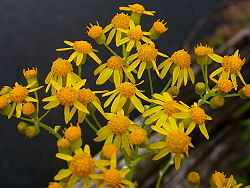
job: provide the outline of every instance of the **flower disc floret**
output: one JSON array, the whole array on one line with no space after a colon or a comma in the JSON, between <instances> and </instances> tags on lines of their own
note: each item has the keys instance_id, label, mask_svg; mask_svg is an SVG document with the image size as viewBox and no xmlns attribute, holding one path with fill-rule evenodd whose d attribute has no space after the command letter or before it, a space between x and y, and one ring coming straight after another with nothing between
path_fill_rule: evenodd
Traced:
<instances>
[{"instance_id":1,"label":"flower disc floret","mask_svg":"<svg viewBox=\"0 0 250 188\"><path fill-rule=\"evenodd\" d=\"M70 143L68 139L64 138L62 138L57 141L57 146L60 148L66 149L70 147Z\"/></svg>"},{"instance_id":2,"label":"flower disc floret","mask_svg":"<svg viewBox=\"0 0 250 188\"><path fill-rule=\"evenodd\" d=\"M248 84L244 86L242 90L244 95L248 98L250 98L250 84Z\"/></svg>"},{"instance_id":3,"label":"flower disc floret","mask_svg":"<svg viewBox=\"0 0 250 188\"><path fill-rule=\"evenodd\" d=\"M128 36L131 40L132 39L136 41L140 41L141 40L143 36L143 31L142 33L141 27L136 27L134 28L129 30L128 32Z\"/></svg>"},{"instance_id":4,"label":"flower disc floret","mask_svg":"<svg viewBox=\"0 0 250 188\"><path fill-rule=\"evenodd\" d=\"M227 93L231 91L234 87L232 81L230 80L224 79L226 80L223 80L219 81L218 86L219 90L224 92Z\"/></svg>"},{"instance_id":5,"label":"flower disc floret","mask_svg":"<svg viewBox=\"0 0 250 188\"><path fill-rule=\"evenodd\" d=\"M31 68L33 69L23 70L23 74L26 79L35 78L37 77L37 69L35 68Z\"/></svg>"},{"instance_id":6,"label":"flower disc floret","mask_svg":"<svg viewBox=\"0 0 250 188\"><path fill-rule=\"evenodd\" d=\"M70 87L65 87L61 89L57 92L57 98L61 105L70 105L70 106L74 104L74 103L78 98L78 94L76 90L74 88Z\"/></svg>"},{"instance_id":7,"label":"flower disc floret","mask_svg":"<svg viewBox=\"0 0 250 188\"><path fill-rule=\"evenodd\" d=\"M134 5L130 5L130 7L134 13L135 12L141 14L145 11L145 9L142 5L138 4L132 4Z\"/></svg>"},{"instance_id":8,"label":"flower disc floret","mask_svg":"<svg viewBox=\"0 0 250 188\"><path fill-rule=\"evenodd\" d=\"M93 38L94 39L95 39L101 36L103 31L102 27L98 25L92 25L89 29L87 33L89 37Z\"/></svg>"},{"instance_id":9,"label":"flower disc floret","mask_svg":"<svg viewBox=\"0 0 250 188\"><path fill-rule=\"evenodd\" d=\"M143 129L134 129L129 136L129 140L130 144L134 145L138 145L142 144L145 140L146 135L146 131Z\"/></svg>"},{"instance_id":10,"label":"flower disc floret","mask_svg":"<svg viewBox=\"0 0 250 188\"><path fill-rule=\"evenodd\" d=\"M62 188L62 187L59 183L55 182L50 182L48 188Z\"/></svg>"},{"instance_id":11,"label":"flower disc floret","mask_svg":"<svg viewBox=\"0 0 250 188\"><path fill-rule=\"evenodd\" d=\"M127 132L130 122L128 118L128 117L121 115L116 115L110 120L109 121L107 125L112 131L113 133L118 134L125 134Z\"/></svg>"},{"instance_id":12,"label":"flower disc floret","mask_svg":"<svg viewBox=\"0 0 250 188\"><path fill-rule=\"evenodd\" d=\"M92 157L89 154L85 153L81 153L83 154L78 154L74 155L73 159L71 161L70 165L70 169L73 173L75 175L82 178L87 177L92 173L93 173L94 169L94 161Z\"/></svg>"},{"instance_id":13,"label":"flower disc floret","mask_svg":"<svg viewBox=\"0 0 250 188\"><path fill-rule=\"evenodd\" d=\"M188 183L195 185L195 184L199 184L200 182L200 177L199 173L195 172L190 172L189 174L188 172L187 179Z\"/></svg>"},{"instance_id":14,"label":"flower disc floret","mask_svg":"<svg viewBox=\"0 0 250 188\"><path fill-rule=\"evenodd\" d=\"M170 115L174 114L175 113L182 112L177 108L173 106L175 105L172 105L176 102L174 101L170 101L166 102L163 106L163 110L165 114Z\"/></svg>"},{"instance_id":15,"label":"flower disc floret","mask_svg":"<svg viewBox=\"0 0 250 188\"><path fill-rule=\"evenodd\" d=\"M167 31L168 29L162 21L158 20L159 21L154 22L153 27L154 31L159 34L161 34Z\"/></svg>"},{"instance_id":16,"label":"flower disc floret","mask_svg":"<svg viewBox=\"0 0 250 188\"><path fill-rule=\"evenodd\" d=\"M207 46L197 45L198 46L194 48L195 55L200 56L205 56L210 53L213 53L213 48Z\"/></svg>"},{"instance_id":17,"label":"flower disc floret","mask_svg":"<svg viewBox=\"0 0 250 188\"><path fill-rule=\"evenodd\" d=\"M211 180L212 185L218 185L219 184L224 185L226 182L226 175L224 173L218 172L216 171L213 175L212 173Z\"/></svg>"},{"instance_id":18,"label":"flower disc floret","mask_svg":"<svg viewBox=\"0 0 250 188\"><path fill-rule=\"evenodd\" d=\"M190 66L191 62L191 56L184 50L179 50L175 52L174 52L172 56L171 55L171 60L178 66L182 68L186 68Z\"/></svg>"},{"instance_id":19,"label":"flower disc floret","mask_svg":"<svg viewBox=\"0 0 250 188\"><path fill-rule=\"evenodd\" d=\"M201 108L197 106L193 106L192 108L191 106L190 113L191 118L195 123L200 124L204 123L207 118L207 117L205 113L204 109Z\"/></svg>"},{"instance_id":20,"label":"flower disc floret","mask_svg":"<svg viewBox=\"0 0 250 188\"><path fill-rule=\"evenodd\" d=\"M69 74L71 71L72 73L73 68L71 63L68 61L64 59L60 58L59 58L55 60L52 65L51 69L52 73L53 73L58 76L65 76Z\"/></svg>"},{"instance_id":21,"label":"flower disc floret","mask_svg":"<svg viewBox=\"0 0 250 188\"><path fill-rule=\"evenodd\" d=\"M184 132L179 130L174 131L170 132L166 139L166 145L168 149L169 147L170 152L173 153L179 154L186 153L191 142L191 138Z\"/></svg>"},{"instance_id":22,"label":"flower disc floret","mask_svg":"<svg viewBox=\"0 0 250 188\"><path fill-rule=\"evenodd\" d=\"M35 110L35 105L32 103L25 103L22 108L22 112L23 114L28 116L34 113L36 109Z\"/></svg>"},{"instance_id":23,"label":"flower disc floret","mask_svg":"<svg viewBox=\"0 0 250 188\"><path fill-rule=\"evenodd\" d=\"M105 158L106 156L107 159L111 159L111 157L114 153L116 156L118 152L118 148L113 144L105 144L102 148L102 152Z\"/></svg>"},{"instance_id":24,"label":"flower disc floret","mask_svg":"<svg viewBox=\"0 0 250 188\"><path fill-rule=\"evenodd\" d=\"M92 45L86 41L75 41L73 48L74 50L80 53L84 54L88 54L92 52L93 50Z\"/></svg>"},{"instance_id":25,"label":"flower disc floret","mask_svg":"<svg viewBox=\"0 0 250 188\"><path fill-rule=\"evenodd\" d=\"M117 70L121 70L125 65L125 63L123 59L119 56L111 56L107 61L107 65L110 69Z\"/></svg>"},{"instance_id":26,"label":"flower disc floret","mask_svg":"<svg viewBox=\"0 0 250 188\"><path fill-rule=\"evenodd\" d=\"M137 53L138 53L138 57L141 61L150 62L154 60L156 58L158 50L156 48L155 50L155 45L153 44L148 44L146 43L144 44L138 48Z\"/></svg>"},{"instance_id":27,"label":"flower disc floret","mask_svg":"<svg viewBox=\"0 0 250 188\"><path fill-rule=\"evenodd\" d=\"M121 83L118 87L118 90L121 95L126 97L130 97L134 95L135 95L137 89L136 88L132 83L128 82L123 82L125 83Z\"/></svg>"},{"instance_id":28,"label":"flower disc floret","mask_svg":"<svg viewBox=\"0 0 250 188\"><path fill-rule=\"evenodd\" d=\"M129 26L130 16L126 14L122 13L115 15L112 20L111 23L115 28L128 29Z\"/></svg>"},{"instance_id":29,"label":"flower disc floret","mask_svg":"<svg viewBox=\"0 0 250 188\"><path fill-rule=\"evenodd\" d=\"M89 89L84 88L78 91L78 101L85 105L89 104L90 103L94 100L95 94Z\"/></svg>"},{"instance_id":30,"label":"flower disc floret","mask_svg":"<svg viewBox=\"0 0 250 188\"><path fill-rule=\"evenodd\" d=\"M224 56L222 65L223 67L226 71L230 71L231 73L235 73L240 72L241 69L245 62L245 60L243 60L236 56L232 55L233 56Z\"/></svg>"},{"instance_id":31,"label":"flower disc floret","mask_svg":"<svg viewBox=\"0 0 250 188\"><path fill-rule=\"evenodd\" d=\"M122 178L119 171L115 169L109 169L111 170L107 170L104 175L104 180L107 185L113 187L118 187L121 183Z\"/></svg>"},{"instance_id":32,"label":"flower disc floret","mask_svg":"<svg viewBox=\"0 0 250 188\"><path fill-rule=\"evenodd\" d=\"M28 89L20 85L18 85L14 87L10 94L10 100L15 103L19 103L23 102L23 101L28 95Z\"/></svg>"},{"instance_id":33,"label":"flower disc floret","mask_svg":"<svg viewBox=\"0 0 250 188\"><path fill-rule=\"evenodd\" d=\"M8 104L8 100L7 97L3 96L0 96L0 109L1 109L5 108Z\"/></svg>"},{"instance_id":34,"label":"flower disc floret","mask_svg":"<svg viewBox=\"0 0 250 188\"><path fill-rule=\"evenodd\" d=\"M72 126L68 127L68 128L64 130L64 134L65 138L71 142L75 141L81 137L81 130L80 126Z\"/></svg>"}]
</instances>

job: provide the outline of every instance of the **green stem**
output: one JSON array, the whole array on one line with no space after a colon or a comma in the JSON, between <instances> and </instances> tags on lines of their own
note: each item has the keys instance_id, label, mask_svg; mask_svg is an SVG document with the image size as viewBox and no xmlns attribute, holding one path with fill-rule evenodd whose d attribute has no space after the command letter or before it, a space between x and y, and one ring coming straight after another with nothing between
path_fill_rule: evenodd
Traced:
<instances>
[{"instance_id":1,"label":"green stem","mask_svg":"<svg viewBox=\"0 0 250 188\"><path fill-rule=\"evenodd\" d=\"M236 93L234 94L229 94L222 97L238 97L240 95Z\"/></svg>"},{"instance_id":2,"label":"green stem","mask_svg":"<svg viewBox=\"0 0 250 188\"><path fill-rule=\"evenodd\" d=\"M52 128L45 124L41 122L36 122L36 124L40 127L41 127L49 132L55 136L59 139L61 138L61 135L56 131Z\"/></svg>"},{"instance_id":3,"label":"green stem","mask_svg":"<svg viewBox=\"0 0 250 188\"><path fill-rule=\"evenodd\" d=\"M102 127L97 118L94 113L93 115L92 113L92 117L99 128L103 128Z\"/></svg>"},{"instance_id":4,"label":"green stem","mask_svg":"<svg viewBox=\"0 0 250 188\"><path fill-rule=\"evenodd\" d=\"M172 78L170 78L167 83L166 85L160 93L161 94L167 90L171 84L172 80Z\"/></svg>"},{"instance_id":5,"label":"green stem","mask_svg":"<svg viewBox=\"0 0 250 188\"><path fill-rule=\"evenodd\" d=\"M30 122L33 122L34 124L35 120L22 117L17 118L23 120ZM17 116L13 115L11 116L15 117Z\"/></svg>"},{"instance_id":6,"label":"green stem","mask_svg":"<svg viewBox=\"0 0 250 188\"><path fill-rule=\"evenodd\" d=\"M37 114L36 115L38 119L39 113L39 100L37 91L35 91L34 93L36 100L37 98L36 108Z\"/></svg>"},{"instance_id":7,"label":"green stem","mask_svg":"<svg viewBox=\"0 0 250 188\"><path fill-rule=\"evenodd\" d=\"M81 63L78 67L78 76L81 77L82 73L82 67Z\"/></svg>"},{"instance_id":8,"label":"green stem","mask_svg":"<svg viewBox=\"0 0 250 188\"><path fill-rule=\"evenodd\" d=\"M201 65L202 72L204 81L205 82L206 90L206 91L210 91L208 84L208 80L207 69L207 65Z\"/></svg>"},{"instance_id":9,"label":"green stem","mask_svg":"<svg viewBox=\"0 0 250 188\"><path fill-rule=\"evenodd\" d=\"M170 159L166 164L162 170L160 170L159 174L155 188L159 188L163 177L164 177L164 175L168 169L170 165L171 157Z\"/></svg>"},{"instance_id":10,"label":"green stem","mask_svg":"<svg viewBox=\"0 0 250 188\"><path fill-rule=\"evenodd\" d=\"M85 120L90 127L93 131L97 132L97 130L93 124L91 123L87 117L85 117Z\"/></svg>"},{"instance_id":11,"label":"green stem","mask_svg":"<svg viewBox=\"0 0 250 188\"><path fill-rule=\"evenodd\" d=\"M113 55L118 56L118 54L111 49L108 45L104 44L104 45Z\"/></svg>"},{"instance_id":12,"label":"green stem","mask_svg":"<svg viewBox=\"0 0 250 188\"><path fill-rule=\"evenodd\" d=\"M50 109L46 111L38 120L39 121L43 120L52 109Z\"/></svg>"},{"instance_id":13,"label":"green stem","mask_svg":"<svg viewBox=\"0 0 250 188\"><path fill-rule=\"evenodd\" d=\"M149 82L150 86L151 95L153 95L154 91L153 87L152 78L151 74L150 69L147 69Z\"/></svg>"}]
</instances>

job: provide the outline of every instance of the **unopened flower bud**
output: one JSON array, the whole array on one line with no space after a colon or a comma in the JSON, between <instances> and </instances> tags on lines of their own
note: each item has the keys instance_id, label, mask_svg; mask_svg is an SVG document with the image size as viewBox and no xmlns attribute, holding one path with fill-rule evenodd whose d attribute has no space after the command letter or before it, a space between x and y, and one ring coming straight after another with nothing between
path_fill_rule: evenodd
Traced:
<instances>
[{"instance_id":1,"label":"unopened flower bud","mask_svg":"<svg viewBox=\"0 0 250 188\"><path fill-rule=\"evenodd\" d=\"M28 126L29 125L25 122L19 122L17 126L17 129L19 133L24 134L25 134L25 130Z\"/></svg>"},{"instance_id":2,"label":"unopened flower bud","mask_svg":"<svg viewBox=\"0 0 250 188\"><path fill-rule=\"evenodd\" d=\"M195 89L196 94L201 95L203 95L206 91L206 87L205 83L201 82L198 82L197 84L196 82Z\"/></svg>"},{"instance_id":3,"label":"unopened flower bud","mask_svg":"<svg viewBox=\"0 0 250 188\"><path fill-rule=\"evenodd\" d=\"M40 132L40 128L37 126L27 126L25 130L25 135L30 138L37 137L35 136L39 135Z\"/></svg>"},{"instance_id":4,"label":"unopened flower bud","mask_svg":"<svg viewBox=\"0 0 250 188\"><path fill-rule=\"evenodd\" d=\"M225 99L223 97L219 96L214 96L210 101L210 107L214 109L217 109L223 106L225 102Z\"/></svg>"},{"instance_id":5,"label":"unopened flower bud","mask_svg":"<svg viewBox=\"0 0 250 188\"><path fill-rule=\"evenodd\" d=\"M189 184L194 186L195 185L199 185L200 183L200 177L199 173L195 172L190 172L189 174L188 172L187 179L187 180Z\"/></svg>"},{"instance_id":6,"label":"unopened flower bud","mask_svg":"<svg viewBox=\"0 0 250 188\"><path fill-rule=\"evenodd\" d=\"M243 99L250 98L250 84L245 85L242 89L240 89L238 93L239 93L239 96Z\"/></svg>"},{"instance_id":7,"label":"unopened flower bud","mask_svg":"<svg viewBox=\"0 0 250 188\"><path fill-rule=\"evenodd\" d=\"M153 25L149 32L151 33L150 38L154 40L158 39L159 38L161 34L165 33L165 32L169 29L165 26L167 22L164 23L164 20L160 21L161 20L157 20Z\"/></svg>"},{"instance_id":8,"label":"unopened flower bud","mask_svg":"<svg viewBox=\"0 0 250 188\"><path fill-rule=\"evenodd\" d=\"M201 65L207 65L212 63L212 59L208 56L208 54L213 53L213 48L210 47L206 45L204 46L200 44L201 45L196 45L198 46L194 48L195 55L197 63Z\"/></svg>"},{"instance_id":9,"label":"unopened flower bud","mask_svg":"<svg viewBox=\"0 0 250 188\"><path fill-rule=\"evenodd\" d=\"M26 69L28 70L23 69L23 74L25 78L26 79L28 84L35 83L29 88L35 88L39 86L37 78L37 72L38 74L37 68L34 68L30 69Z\"/></svg>"}]
</instances>

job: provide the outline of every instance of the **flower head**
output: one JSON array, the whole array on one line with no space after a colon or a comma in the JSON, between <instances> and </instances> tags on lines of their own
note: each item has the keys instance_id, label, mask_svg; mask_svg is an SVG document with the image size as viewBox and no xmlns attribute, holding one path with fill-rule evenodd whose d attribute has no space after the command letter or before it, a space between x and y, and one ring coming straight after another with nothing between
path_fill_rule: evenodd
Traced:
<instances>
[{"instance_id":1,"label":"flower head","mask_svg":"<svg viewBox=\"0 0 250 188\"><path fill-rule=\"evenodd\" d=\"M113 144L104 144L102 148L102 153L105 158L110 159L112 158L110 157L114 154L117 155L119 151L117 147Z\"/></svg>"},{"instance_id":2,"label":"flower head","mask_svg":"<svg viewBox=\"0 0 250 188\"><path fill-rule=\"evenodd\" d=\"M198 46L194 48L195 55L198 56L205 56L211 53L213 53L213 48L210 47L206 45L204 47L201 43L200 45L196 45Z\"/></svg>"},{"instance_id":3,"label":"flower head","mask_svg":"<svg viewBox=\"0 0 250 188\"><path fill-rule=\"evenodd\" d=\"M243 93L245 97L250 98L250 84L245 85L242 89Z\"/></svg>"},{"instance_id":4,"label":"flower head","mask_svg":"<svg viewBox=\"0 0 250 188\"><path fill-rule=\"evenodd\" d=\"M91 44L89 42L85 41L78 41L72 42L68 41L64 41L64 43L72 47L66 48L61 48L56 50L59 51L63 51L70 50L74 50L74 51L68 59L69 62L73 61L75 58L76 65L79 66L80 64L84 64L86 60L87 55L88 55L99 64L101 64L101 61L98 56L93 52L97 51L93 49Z\"/></svg>"},{"instance_id":5,"label":"flower head","mask_svg":"<svg viewBox=\"0 0 250 188\"><path fill-rule=\"evenodd\" d=\"M102 35L103 31L102 27L97 23L97 25L94 25L90 24L90 27L87 26L88 31L87 32L88 36L94 39L96 39L100 37Z\"/></svg>"},{"instance_id":6,"label":"flower head","mask_svg":"<svg viewBox=\"0 0 250 188\"><path fill-rule=\"evenodd\" d=\"M31 69L26 69L28 70L23 69L23 74L25 78L26 79L30 79L38 77L37 76L37 72L38 74L37 68L33 68Z\"/></svg>"},{"instance_id":7,"label":"flower head","mask_svg":"<svg viewBox=\"0 0 250 188\"><path fill-rule=\"evenodd\" d=\"M22 112L23 114L28 116L33 114L34 113L36 109L34 104L32 103L24 103L22 107Z\"/></svg>"},{"instance_id":8,"label":"flower head","mask_svg":"<svg viewBox=\"0 0 250 188\"><path fill-rule=\"evenodd\" d=\"M59 183L55 182L50 182L47 188L63 188Z\"/></svg>"},{"instance_id":9,"label":"flower head","mask_svg":"<svg viewBox=\"0 0 250 188\"><path fill-rule=\"evenodd\" d=\"M4 108L8 105L9 101L7 97L5 96L0 96L0 110Z\"/></svg>"},{"instance_id":10,"label":"flower head","mask_svg":"<svg viewBox=\"0 0 250 188\"><path fill-rule=\"evenodd\" d=\"M152 16L154 15L155 11L146 11L144 7L142 5L138 4L134 4L132 5L128 5L128 7L119 7L120 10L127 11L131 11L132 13L136 13L142 15L140 14L144 14Z\"/></svg>"},{"instance_id":11,"label":"flower head","mask_svg":"<svg viewBox=\"0 0 250 188\"><path fill-rule=\"evenodd\" d=\"M180 87L184 81L184 85L186 85L189 77L194 84L195 79L193 71L190 66L191 64L191 56L184 50L180 50L175 52L174 52L170 58L162 62L158 67L158 69L162 69L162 71L160 75L161 78L164 78L172 65L173 67L173 73L172 84L170 85L174 86L177 82L177 87L180 88Z\"/></svg>"},{"instance_id":12,"label":"flower head","mask_svg":"<svg viewBox=\"0 0 250 188\"><path fill-rule=\"evenodd\" d=\"M146 130L142 129L143 128L140 128L132 130L130 134L129 135L129 143L132 145L140 145L145 141L147 133Z\"/></svg>"},{"instance_id":13,"label":"flower head","mask_svg":"<svg viewBox=\"0 0 250 188\"><path fill-rule=\"evenodd\" d=\"M195 172L190 172L189 174L188 172L187 179L188 183L192 185L196 185L200 184L200 177L199 173Z\"/></svg>"},{"instance_id":14,"label":"flower head","mask_svg":"<svg viewBox=\"0 0 250 188\"><path fill-rule=\"evenodd\" d=\"M64 130L64 134L65 138L71 142L78 140L81 136L81 129L79 125L75 126L72 126L71 124L71 126L67 128Z\"/></svg>"}]
</instances>

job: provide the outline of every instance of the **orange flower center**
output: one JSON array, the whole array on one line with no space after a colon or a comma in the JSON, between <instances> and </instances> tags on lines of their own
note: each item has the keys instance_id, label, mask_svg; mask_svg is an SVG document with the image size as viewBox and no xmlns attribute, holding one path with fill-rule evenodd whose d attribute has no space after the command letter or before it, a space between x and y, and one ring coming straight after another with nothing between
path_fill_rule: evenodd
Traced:
<instances>
[{"instance_id":1,"label":"orange flower center","mask_svg":"<svg viewBox=\"0 0 250 188\"><path fill-rule=\"evenodd\" d=\"M231 81L226 79L227 80L223 80L218 83L218 87L220 91L222 91L226 93L230 92L234 87Z\"/></svg>"},{"instance_id":2,"label":"orange flower center","mask_svg":"<svg viewBox=\"0 0 250 188\"><path fill-rule=\"evenodd\" d=\"M168 29L163 22L158 20L159 21L154 22L153 27L153 29L156 33L161 34L167 31Z\"/></svg>"},{"instance_id":3,"label":"orange flower center","mask_svg":"<svg viewBox=\"0 0 250 188\"><path fill-rule=\"evenodd\" d=\"M70 87L65 87L61 89L57 92L57 98L59 101L61 105L67 105L71 106L73 105L76 100L77 102L78 97L78 93L77 92L74 88Z\"/></svg>"},{"instance_id":4,"label":"orange flower center","mask_svg":"<svg viewBox=\"0 0 250 188\"><path fill-rule=\"evenodd\" d=\"M188 173L187 177L187 181L192 184L199 184L200 182L200 175L196 172L191 172L189 173Z\"/></svg>"},{"instance_id":5,"label":"orange flower center","mask_svg":"<svg viewBox=\"0 0 250 188\"><path fill-rule=\"evenodd\" d=\"M79 102L80 102L85 105L86 105L93 101L94 100L95 94L89 89L84 88L78 91L78 98Z\"/></svg>"},{"instance_id":6,"label":"orange flower center","mask_svg":"<svg viewBox=\"0 0 250 188\"><path fill-rule=\"evenodd\" d=\"M66 149L70 147L70 143L68 139L62 138L57 141L57 146L60 148Z\"/></svg>"},{"instance_id":7,"label":"orange flower center","mask_svg":"<svg viewBox=\"0 0 250 188\"><path fill-rule=\"evenodd\" d=\"M143 36L143 33L140 26L138 26L134 28L129 30L128 32L128 36L129 38L134 40L137 41L141 40Z\"/></svg>"},{"instance_id":8,"label":"orange flower center","mask_svg":"<svg viewBox=\"0 0 250 188\"><path fill-rule=\"evenodd\" d=\"M23 102L23 101L28 95L28 89L20 85L18 85L14 87L10 94L10 100L15 103L19 103Z\"/></svg>"},{"instance_id":9,"label":"orange flower center","mask_svg":"<svg viewBox=\"0 0 250 188\"><path fill-rule=\"evenodd\" d=\"M112 131L113 133L118 134L124 134L126 133L129 126L130 121L129 121L128 117L121 115L116 115L110 120L109 121L107 125Z\"/></svg>"},{"instance_id":10,"label":"orange flower center","mask_svg":"<svg viewBox=\"0 0 250 188\"><path fill-rule=\"evenodd\" d=\"M200 124L204 123L206 119L206 115L204 110L201 108L197 106L193 106L192 108L191 106L190 112L191 118L195 123Z\"/></svg>"},{"instance_id":11,"label":"orange flower center","mask_svg":"<svg viewBox=\"0 0 250 188\"><path fill-rule=\"evenodd\" d=\"M166 145L169 149L171 153L175 153L179 154L186 153L188 150L189 145L191 142L191 138L184 132L179 130L175 130L177 131L170 132L166 139Z\"/></svg>"},{"instance_id":12,"label":"orange flower center","mask_svg":"<svg viewBox=\"0 0 250 188\"><path fill-rule=\"evenodd\" d=\"M128 14L121 13L119 14L118 14L115 16L113 18L111 22L112 25L116 28L128 29L129 26L130 16L126 15Z\"/></svg>"},{"instance_id":13,"label":"orange flower center","mask_svg":"<svg viewBox=\"0 0 250 188\"><path fill-rule=\"evenodd\" d=\"M59 58L55 60L52 65L51 69L52 73L58 76L65 76L69 74L71 71L72 73L73 68L71 63L66 60L62 59L63 58Z\"/></svg>"},{"instance_id":14,"label":"orange flower center","mask_svg":"<svg viewBox=\"0 0 250 188\"><path fill-rule=\"evenodd\" d=\"M231 73L235 73L240 72L241 69L245 62L245 60L241 60L239 57L233 56L224 56L222 65L223 67L226 71L230 71Z\"/></svg>"},{"instance_id":15,"label":"orange flower center","mask_svg":"<svg viewBox=\"0 0 250 188\"><path fill-rule=\"evenodd\" d=\"M163 105L163 107L164 113L170 116L171 115L175 113L177 113L181 111L175 107L174 107L173 103L175 103L175 101L169 101L167 102Z\"/></svg>"},{"instance_id":16,"label":"orange flower center","mask_svg":"<svg viewBox=\"0 0 250 188\"><path fill-rule=\"evenodd\" d=\"M145 10L145 9L142 5L138 4L134 4L129 6L132 10L132 11L140 14L144 12Z\"/></svg>"},{"instance_id":17,"label":"orange flower center","mask_svg":"<svg viewBox=\"0 0 250 188\"><path fill-rule=\"evenodd\" d=\"M123 82L125 83L121 83L118 87L118 90L121 95L126 97L130 97L134 95L135 95L137 89L136 88L132 83L128 82Z\"/></svg>"},{"instance_id":18,"label":"orange flower center","mask_svg":"<svg viewBox=\"0 0 250 188\"><path fill-rule=\"evenodd\" d=\"M137 51L138 51L137 54L138 52L138 57L141 61L150 62L151 62L156 58L158 50L156 48L155 50L155 45L151 44L143 44L143 45L139 47Z\"/></svg>"},{"instance_id":19,"label":"orange flower center","mask_svg":"<svg viewBox=\"0 0 250 188\"><path fill-rule=\"evenodd\" d=\"M213 48L211 48L207 46L204 46L200 45L194 48L195 55L200 56L205 56L210 53L213 53Z\"/></svg>"},{"instance_id":20,"label":"orange flower center","mask_svg":"<svg viewBox=\"0 0 250 188\"><path fill-rule=\"evenodd\" d=\"M92 46L91 44L86 41L75 41L74 46L73 45L74 50L80 53L84 54L88 54L92 52L93 51Z\"/></svg>"},{"instance_id":21,"label":"orange flower center","mask_svg":"<svg viewBox=\"0 0 250 188\"><path fill-rule=\"evenodd\" d=\"M62 187L59 183L55 182L50 182L48 188L62 188Z\"/></svg>"},{"instance_id":22,"label":"orange flower center","mask_svg":"<svg viewBox=\"0 0 250 188\"><path fill-rule=\"evenodd\" d=\"M92 157L88 154L87 153L84 153L80 154L76 154L71 161L70 165L70 169L73 173L75 175L82 178L87 177L92 173L93 173L94 169L94 161Z\"/></svg>"},{"instance_id":23,"label":"orange flower center","mask_svg":"<svg viewBox=\"0 0 250 188\"><path fill-rule=\"evenodd\" d=\"M33 69L27 70L23 70L23 74L26 79L35 78L37 77L37 69L31 68Z\"/></svg>"},{"instance_id":24,"label":"orange flower center","mask_svg":"<svg viewBox=\"0 0 250 188\"><path fill-rule=\"evenodd\" d=\"M71 142L76 140L80 138L81 136L81 130L80 126L72 126L68 127L68 128L64 130L64 135L67 140L71 141Z\"/></svg>"},{"instance_id":25,"label":"orange flower center","mask_svg":"<svg viewBox=\"0 0 250 188\"><path fill-rule=\"evenodd\" d=\"M0 109L1 109L5 108L8 104L8 99L6 97L2 96L0 96Z\"/></svg>"},{"instance_id":26,"label":"orange flower center","mask_svg":"<svg viewBox=\"0 0 250 188\"><path fill-rule=\"evenodd\" d=\"M25 103L22 108L22 112L23 114L28 116L34 113L36 109L35 110L35 105L32 103Z\"/></svg>"},{"instance_id":27,"label":"orange flower center","mask_svg":"<svg viewBox=\"0 0 250 188\"><path fill-rule=\"evenodd\" d=\"M250 98L250 84L248 84L244 86L242 90L243 90L244 95L248 98Z\"/></svg>"},{"instance_id":28,"label":"orange flower center","mask_svg":"<svg viewBox=\"0 0 250 188\"><path fill-rule=\"evenodd\" d=\"M134 145L138 145L142 144L145 140L146 135L146 131L143 129L138 129L140 128L133 130L129 136L129 140L130 144Z\"/></svg>"},{"instance_id":29,"label":"orange flower center","mask_svg":"<svg viewBox=\"0 0 250 188\"><path fill-rule=\"evenodd\" d=\"M121 179L122 179L119 171L115 169L109 169L111 170L107 170L104 175L104 180L107 185L113 187L119 187L119 186L121 183Z\"/></svg>"},{"instance_id":30,"label":"orange flower center","mask_svg":"<svg viewBox=\"0 0 250 188\"><path fill-rule=\"evenodd\" d=\"M190 66L191 62L191 57L187 52L183 50L178 50L180 51L174 52L174 53L171 57L172 61L178 66L182 68L186 68Z\"/></svg>"},{"instance_id":31,"label":"orange flower center","mask_svg":"<svg viewBox=\"0 0 250 188\"><path fill-rule=\"evenodd\" d=\"M101 36L102 35L102 31L103 31L101 26L97 25L94 25L90 27L87 33L89 37L93 38L94 39L95 39Z\"/></svg>"},{"instance_id":32,"label":"orange flower center","mask_svg":"<svg viewBox=\"0 0 250 188\"><path fill-rule=\"evenodd\" d=\"M125 65L125 63L123 59L119 56L112 56L108 59L107 64L107 65L110 69L117 70L121 70Z\"/></svg>"},{"instance_id":33,"label":"orange flower center","mask_svg":"<svg viewBox=\"0 0 250 188\"><path fill-rule=\"evenodd\" d=\"M212 173L211 182L214 186L215 185L222 184L223 186L226 182L226 177L224 173L219 172L215 172L213 175Z\"/></svg>"},{"instance_id":34,"label":"orange flower center","mask_svg":"<svg viewBox=\"0 0 250 188\"><path fill-rule=\"evenodd\" d=\"M111 159L111 157L114 153L117 154L118 153L118 149L115 145L111 144L105 144L102 149L102 152L105 158L106 156L107 159Z\"/></svg>"}]
</instances>

